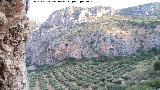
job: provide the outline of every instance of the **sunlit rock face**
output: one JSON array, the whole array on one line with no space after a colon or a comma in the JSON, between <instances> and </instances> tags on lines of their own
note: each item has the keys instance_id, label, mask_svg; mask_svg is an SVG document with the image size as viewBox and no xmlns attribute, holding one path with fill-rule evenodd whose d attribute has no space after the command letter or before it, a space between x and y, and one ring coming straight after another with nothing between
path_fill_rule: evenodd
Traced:
<instances>
[{"instance_id":1,"label":"sunlit rock face","mask_svg":"<svg viewBox=\"0 0 160 90\"><path fill-rule=\"evenodd\" d=\"M64 58L70 57L79 58L77 59L86 58L101 57L99 56L103 55L111 57L114 56L125 56L130 55L136 53L140 49L148 50L154 47L159 47L160 45L159 21L157 16L153 17L147 16L149 17L142 17L142 15L135 15L134 17L130 16L121 15L123 10L114 10L110 7L103 7L99 6L97 7L88 8L72 7L68 7L64 9L53 12L46 21L40 26L38 30L32 33L27 42L27 56L26 61L28 66L32 65L55 64L59 63L64 61ZM141 7L147 7L151 5L148 4ZM128 11L131 9L129 7ZM151 21L152 19L153 23ZM123 9L126 10L128 9Z\"/></svg>"},{"instance_id":2,"label":"sunlit rock face","mask_svg":"<svg viewBox=\"0 0 160 90\"><path fill-rule=\"evenodd\" d=\"M27 85L27 79L26 66L24 61L25 47L26 35L26 31L28 27L27 23L27 19L25 16L26 12L25 11L25 1L23 0L0 0L0 90L28 90Z\"/></svg>"},{"instance_id":3,"label":"sunlit rock face","mask_svg":"<svg viewBox=\"0 0 160 90\"><path fill-rule=\"evenodd\" d=\"M82 22L86 22L89 21L88 18L89 17L95 16L100 17L104 14L109 14L113 11L111 11L111 7L107 7L97 6L98 7L89 8L73 7L68 7L64 9L60 10L58 10L52 13L46 21L44 25L44 26L49 25L53 26L54 25L60 26L58 25L67 26L69 28L74 26L74 25L78 24Z\"/></svg>"}]
</instances>

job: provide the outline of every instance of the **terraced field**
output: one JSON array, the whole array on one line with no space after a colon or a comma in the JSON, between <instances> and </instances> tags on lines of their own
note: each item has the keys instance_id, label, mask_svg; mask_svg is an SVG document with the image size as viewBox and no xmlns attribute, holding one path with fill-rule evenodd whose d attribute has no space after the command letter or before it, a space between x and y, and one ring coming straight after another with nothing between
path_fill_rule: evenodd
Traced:
<instances>
[{"instance_id":1,"label":"terraced field","mask_svg":"<svg viewBox=\"0 0 160 90\"><path fill-rule=\"evenodd\" d=\"M131 81L131 77L129 77L130 71L132 74L132 72L137 70L137 68L140 69L140 64L142 64L150 66L154 60L150 59L152 60L130 61L132 60L118 60L101 62L95 61L80 61L73 64L66 64L54 67L50 66L51 67L42 67L36 70L29 73L30 89L33 90L37 90L37 88L41 90L126 90L126 87L130 85L130 83L133 83L133 81Z\"/></svg>"}]
</instances>

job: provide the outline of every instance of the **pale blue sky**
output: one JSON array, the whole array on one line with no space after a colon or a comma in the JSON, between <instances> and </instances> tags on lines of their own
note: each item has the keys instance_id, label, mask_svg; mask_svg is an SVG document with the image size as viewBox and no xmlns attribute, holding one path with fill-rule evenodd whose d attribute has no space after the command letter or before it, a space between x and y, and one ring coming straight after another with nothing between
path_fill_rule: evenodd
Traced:
<instances>
[{"instance_id":1,"label":"pale blue sky","mask_svg":"<svg viewBox=\"0 0 160 90\"><path fill-rule=\"evenodd\" d=\"M60 3L55 3L49 2L51 3L45 2L32 2L35 0L30 0L30 8L28 12L28 16L30 19L31 20L37 20L37 21L42 23L43 22L47 19L50 14L56 10L64 8L70 6L74 6L89 7L101 5L104 6L111 6L113 8L117 9L129 7L139 5L148 3L153 2L160 2L160 0L92 0L92 2L86 3L67 3L69 2L63 3L64 2ZM79 1L81 0L76 0Z\"/></svg>"}]
</instances>

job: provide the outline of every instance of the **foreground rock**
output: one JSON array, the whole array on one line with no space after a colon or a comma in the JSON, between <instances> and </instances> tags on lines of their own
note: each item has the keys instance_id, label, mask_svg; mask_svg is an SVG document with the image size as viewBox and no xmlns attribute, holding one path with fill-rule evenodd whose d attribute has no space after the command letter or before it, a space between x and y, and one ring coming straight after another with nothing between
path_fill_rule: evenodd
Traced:
<instances>
[{"instance_id":1,"label":"foreground rock","mask_svg":"<svg viewBox=\"0 0 160 90\"><path fill-rule=\"evenodd\" d=\"M27 76L26 69L24 61L25 47L26 35L26 31L28 27L27 23L27 19L25 16L25 1L23 0L0 0L0 90L27 90Z\"/></svg>"}]
</instances>

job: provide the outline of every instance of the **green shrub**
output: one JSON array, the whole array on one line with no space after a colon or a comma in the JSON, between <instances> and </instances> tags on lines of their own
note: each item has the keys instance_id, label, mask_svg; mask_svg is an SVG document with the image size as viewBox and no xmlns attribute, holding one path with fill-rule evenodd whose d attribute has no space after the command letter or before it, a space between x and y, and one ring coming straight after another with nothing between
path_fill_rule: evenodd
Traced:
<instances>
[{"instance_id":1,"label":"green shrub","mask_svg":"<svg viewBox=\"0 0 160 90\"><path fill-rule=\"evenodd\" d=\"M69 90L80 90L80 87L75 84L73 84L69 86Z\"/></svg>"},{"instance_id":2,"label":"green shrub","mask_svg":"<svg viewBox=\"0 0 160 90\"><path fill-rule=\"evenodd\" d=\"M108 90L108 88L106 87L102 87L97 90Z\"/></svg>"},{"instance_id":3,"label":"green shrub","mask_svg":"<svg viewBox=\"0 0 160 90\"><path fill-rule=\"evenodd\" d=\"M160 56L159 55L158 60L160 60Z\"/></svg>"},{"instance_id":4,"label":"green shrub","mask_svg":"<svg viewBox=\"0 0 160 90\"><path fill-rule=\"evenodd\" d=\"M51 85L54 86L56 85L57 81L55 80L50 80Z\"/></svg>"},{"instance_id":5,"label":"green shrub","mask_svg":"<svg viewBox=\"0 0 160 90\"><path fill-rule=\"evenodd\" d=\"M100 56L98 61L104 62L110 60L110 58L104 55L102 55Z\"/></svg>"},{"instance_id":6,"label":"green shrub","mask_svg":"<svg viewBox=\"0 0 160 90\"><path fill-rule=\"evenodd\" d=\"M99 85L95 84L94 84L91 86L93 90L98 90L99 89Z\"/></svg>"},{"instance_id":7,"label":"green shrub","mask_svg":"<svg viewBox=\"0 0 160 90\"><path fill-rule=\"evenodd\" d=\"M159 71L160 69L160 61L156 61L153 66L153 67L155 71Z\"/></svg>"},{"instance_id":8,"label":"green shrub","mask_svg":"<svg viewBox=\"0 0 160 90\"><path fill-rule=\"evenodd\" d=\"M48 90L47 83L47 81L42 77L44 76L40 76L39 79L40 86L41 90Z\"/></svg>"},{"instance_id":9,"label":"green shrub","mask_svg":"<svg viewBox=\"0 0 160 90\"><path fill-rule=\"evenodd\" d=\"M65 80L63 84L68 87L71 83L72 82L66 81Z\"/></svg>"},{"instance_id":10,"label":"green shrub","mask_svg":"<svg viewBox=\"0 0 160 90\"><path fill-rule=\"evenodd\" d=\"M125 75L120 77L123 78L125 80L129 80L131 78L129 76Z\"/></svg>"},{"instance_id":11,"label":"green shrub","mask_svg":"<svg viewBox=\"0 0 160 90\"><path fill-rule=\"evenodd\" d=\"M89 83L85 82L87 81L82 81L82 87L87 88L89 87Z\"/></svg>"},{"instance_id":12,"label":"green shrub","mask_svg":"<svg viewBox=\"0 0 160 90\"><path fill-rule=\"evenodd\" d=\"M104 87L106 83L104 82L100 82L97 84L101 87Z\"/></svg>"},{"instance_id":13,"label":"green shrub","mask_svg":"<svg viewBox=\"0 0 160 90\"><path fill-rule=\"evenodd\" d=\"M55 90L65 90L66 87L64 85L60 84L59 84L55 86Z\"/></svg>"},{"instance_id":14,"label":"green shrub","mask_svg":"<svg viewBox=\"0 0 160 90\"><path fill-rule=\"evenodd\" d=\"M144 86L135 86L131 87L129 87L125 90L154 90L150 87Z\"/></svg>"},{"instance_id":15,"label":"green shrub","mask_svg":"<svg viewBox=\"0 0 160 90\"><path fill-rule=\"evenodd\" d=\"M119 85L121 84L121 80L114 80L113 83Z\"/></svg>"},{"instance_id":16,"label":"green shrub","mask_svg":"<svg viewBox=\"0 0 160 90\"><path fill-rule=\"evenodd\" d=\"M83 82L82 81L78 81L77 84L78 86L82 86L83 84Z\"/></svg>"},{"instance_id":17,"label":"green shrub","mask_svg":"<svg viewBox=\"0 0 160 90\"><path fill-rule=\"evenodd\" d=\"M150 51L154 53L156 55L160 55L160 48L153 47Z\"/></svg>"},{"instance_id":18,"label":"green shrub","mask_svg":"<svg viewBox=\"0 0 160 90\"><path fill-rule=\"evenodd\" d=\"M160 88L160 80L148 80L146 81L145 81L141 83L140 84L140 85L145 86L151 87Z\"/></svg>"},{"instance_id":19,"label":"green shrub","mask_svg":"<svg viewBox=\"0 0 160 90\"><path fill-rule=\"evenodd\" d=\"M107 85L106 88L107 86L108 90L126 90L126 87L119 85Z\"/></svg>"},{"instance_id":20,"label":"green shrub","mask_svg":"<svg viewBox=\"0 0 160 90\"><path fill-rule=\"evenodd\" d=\"M65 58L64 60L66 63L67 64L71 64L75 65L77 63L77 59L73 57L67 57L69 58Z\"/></svg>"},{"instance_id":21,"label":"green shrub","mask_svg":"<svg viewBox=\"0 0 160 90\"><path fill-rule=\"evenodd\" d=\"M135 81L131 80L128 80L128 84L131 85L135 85L136 84Z\"/></svg>"},{"instance_id":22,"label":"green shrub","mask_svg":"<svg viewBox=\"0 0 160 90\"><path fill-rule=\"evenodd\" d=\"M34 90L35 87L29 87L29 90Z\"/></svg>"}]
</instances>

